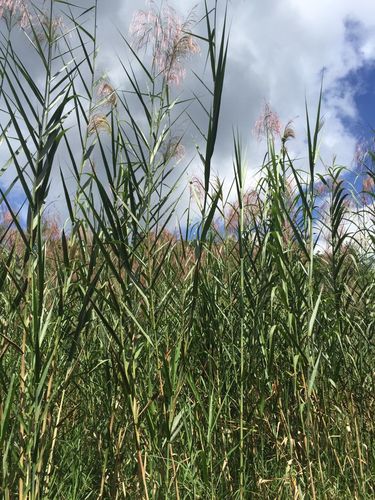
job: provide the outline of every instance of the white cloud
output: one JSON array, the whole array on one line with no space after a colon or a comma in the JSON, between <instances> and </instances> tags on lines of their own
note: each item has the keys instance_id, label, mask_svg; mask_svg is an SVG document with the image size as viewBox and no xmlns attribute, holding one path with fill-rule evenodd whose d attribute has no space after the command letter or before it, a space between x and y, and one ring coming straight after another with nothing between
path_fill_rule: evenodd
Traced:
<instances>
[{"instance_id":1,"label":"white cloud","mask_svg":"<svg viewBox=\"0 0 375 500\"><path fill-rule=\"evenodd\" d=\"M308 102L312 119L315 119L315 110L318 99L322 68L325 69L324 84L325 98L323 109L325 124L321 134L321 152L328 165L336 154L337 161L350 166L353 156L356 138L347 126L348 119L355 121L359 118L354 96L359 89L344 80L353 72L375 62L375 2L367 0L277 0L234 0L229 2L230 46L218 150L213 167L222 176L228 178L232 176L232 128L238 126L248 150L249 164L253 173L263 158L264 148L257 143L251 132L264 101L268 101L285 124L292 118L296 132L296 139L290 142L290 152L301 159L301 167L306 160L306 146L305 97ZM126 79L117 58L119 54L125 64L127 59L125 45L116 29L126 35L134 10L145 7L145 2L133 0L101 2L98 22L100 43L99 60L100 68L107 72L116 86L126 87ZM204 12L204 0L180 0L173 3L185 15L198 2L195 18L200 19ZM191 63L202 66L205 60L203 55ZM193 173L199 171L200 166L198 160L191 165ZM191 86L196 85L190 77L186 83ZM219 3L222 11L225 4L223 0Z\"/></svg>"},{"instance_id":2,"label":"white cloud","mask_svg":"<svg viewBox=\"0 0 375 500\"><path fill-rule=\"evenodd\" d=\"M263 0L259 2L237 0L229 3L229 16L231 27L229 60L224 98L220 144L220 157L229 157L232 139L231 129L238 125L245 140L249 140L250 165L255 166L263 156L250 133L265 99L278 112L283 122L293 119L297 134L293 149L297 156L304 155L306 126L304 106L306 96L313 116L318 99L322 68L325 69L324 83L325 99L323 110L325 126L322 132L322 150L327 156L328 163L335 153L339 162L350 164L356 139L343 123L342 118L356 119L358 115L354 99L357 89L342 81L352 72L375 60L375 3L367 0L317 0L313 2L297 0ZM135 6L133 2L123 4L115 21L119 28L126 32ZM192 0L185 0L174 3L180 11L187 13L196 2ZM216 167L222 175L228 176L232 169L231 162L219 162ZM121 81L121 71L114 61L108 71L117 83ZM202 1L198 4L197 19L204 9ZM111 50L104 48L107 64ZM143 7L143 2L137 2L137 8ZM106 22L111 23L114 18L108 17Z\"/></svg>"},{"instance_id":3,"label":"white cloud","mask_svg":"<svg viewBox=\"0 0 375 500\"><path fill-rule=\"evenodd\" d=\"M322 111L325 124L320 136L320 153L325 164L331 165L333 161L351 167L357 138L348 126L349 121L359 121L355 98L358 88L348 83L347 77L358 69L375 62L375 3L368 0L318 0L312 1L292 0L235 0L229 1L228 16L230 23L230 45L219 135L212 170L226 180L226 186L230 186L233 175L232 150L232 128L238 128L247 147L249 171L247 178L249 185L253 183L264 156L265 144L259 145L252 133L252 129L265 101L278 113L283 123L293 120L297 138L289 143L291 157L299 158L298 167L307 169L305 98L308 103L311 122L314 123L323 69L324 73L324 101ZM127 85L115 51L122 57L121 44L114 43L113 24L126 36L133 13L138 8L145 8L146 3L131 1L118 4L116 16L106 15L101 31L103 37L101 62L115 84L122 87ZM186 16L198 0L181 0L170 3ZM195 176L202 168L197 158L191 164L189 172ZM199 0L196 10L196 19L204 15L204 2ZM194 69L202 66L203 57L192 62ZM187 78L186 87L198 86L192 78ZM194 137L189 133L184 140L194 142ZM182 204L186 204L188 196L186 189ZM223 14L225 5L224 0L219 5ZM194 144L189 150L194 154ZM322 162L318 168L324 170ZM198 29L205 28L203 23Z\"/></svg>"}]
</instances>

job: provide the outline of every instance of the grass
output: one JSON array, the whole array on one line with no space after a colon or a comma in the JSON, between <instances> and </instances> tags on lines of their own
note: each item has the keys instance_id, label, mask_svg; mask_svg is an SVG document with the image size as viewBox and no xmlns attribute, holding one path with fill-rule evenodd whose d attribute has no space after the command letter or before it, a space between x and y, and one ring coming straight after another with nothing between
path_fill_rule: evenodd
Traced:
<instances>
[{"instance_id":1,"label":"grass","mask_svg":"<svg viewBox=\"0 0 375 500\"><path fill-rule=\"evenodd\" d=\"M149 47L154 48L148 64L141 61L142 38L134 45L124 40L133 64L120 62L130 90L120 91L97 75L97 2L92 2L84 8L51 0L46 12L31 3L27 11L34 21L20 28L17 7L5 9L0 50L2 151L10 158L0 172L8 177L0 192L4 215L0 230L0 492L3 499L164 498L371 498L375 497L374 398L375 267L374 262L374 152L368 151L358 189L349 185L345 169L334 164L323 174L318 173L321 98L313 121L307 112L307 164L301 169L289 155L287 141L294 136L290 127L279 135L265 116L263 129L268 145L257 188L246 190L246 162L240 138L234 134L233 189L227 197L220 182L212 174L228 48L227 25L218 25L217 5L205 5L206 36L190 38L191 23L180 24L172 9L161 12L151 5ZM191 201L173 234L169 232L177 210L181 180L179 123L188 117L200 132L204 146L198 150L204 177L191 183ZM208 99L193 98L204 109L205 129L190 113L191 102L177 97L174 83L182 78L180 63L197 50L197 39L205 52L210 77L196 76ZM49 219L46 209L51 183L61 178L68 220L63 228ZM21 190L28 219L24 223L14 204L14 190ZM45 78L36 81L26 55L30 53ZM56 17L61 6L64 10L64 26ZM165 15L171 21L173 38L165 26ZM24 52L18 52L18 39L25 41Z\"/></svg>"}]
</instances>

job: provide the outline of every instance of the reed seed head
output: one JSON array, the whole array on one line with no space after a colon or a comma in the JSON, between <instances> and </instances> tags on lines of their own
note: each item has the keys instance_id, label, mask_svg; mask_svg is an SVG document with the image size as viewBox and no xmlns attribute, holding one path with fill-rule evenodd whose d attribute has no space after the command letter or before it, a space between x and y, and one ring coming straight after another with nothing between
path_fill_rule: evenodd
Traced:
<instances>
[{"instance_id":1,"label":"reed seed head","mask_svg":"<svg viewBox=\"0 0 375 500\"><path fill-rule=\"evenodd\" d=\"M179 17L174 9L169 6L165 6L162 10L157 10L151 1L149 11L140 10L135 13L130 28L130 33L133 41L133 45L136 50L146 49L151 43L153 52L153 63L157 71L161 73L169 84L179 85L187 73L183 62L191 56L200 52L200 47L194 38L189 32L193 19L189 17L184 21Z\"/></svg>"},{"instance_id":2,"label":"reed seed head","mask_svg":"<svg viewBox=\"0 0 375 500\"><path fill-rule=\"evenodd\" d=\"M104 100L104 102L110 104L112 107L116 105L117 101L117 96L115 91L111 84L106 81L102 81L98 87L97 92L98 97Z\"/></svg>"},{"instance_id":3,"label":"reed seed head","mask_svg":"<svg viewBox=\"0 0 375 500\"><path fill-rule=\"evenodd\" d=\"M99 133L101 130L109 132L110 130L110 126L107 119L105 115L97 114L95 114L90 118L88 126L88 131L89 135L91 135L96 132Z\"/></svg>"}]
</instances>

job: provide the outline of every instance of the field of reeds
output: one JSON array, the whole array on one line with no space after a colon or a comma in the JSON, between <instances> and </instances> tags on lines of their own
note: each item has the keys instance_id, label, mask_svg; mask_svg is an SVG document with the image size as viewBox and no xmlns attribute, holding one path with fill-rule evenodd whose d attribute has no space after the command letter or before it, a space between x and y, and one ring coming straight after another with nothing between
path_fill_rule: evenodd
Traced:
<instances>
[{"instance_id":1,"label":"field of reeds","mask_svg":"<svg viewBox=\"0 0 375 500\"><path fill-rule=\"evenodd\" d=\"M370 499L375 497L375 445L374 441L375 389L375 154L367 149L357 160L360 166L354 183L344 167L333 164L324 171L318 170L322 99L306 111L306 156L297 164L287 150L294 136L293 124L281 128L277 115L267 106L256 128L265 139L265 155L256 186L249 188L245 151L238 134L233 135L233 186L229 193L215 174L215 155L228 48L227 24L218 21L216 2L205 4L197 36L191 18L183 23L172 8L151 6L148 12L137 12L129 34L123 35L123 50L128 55L119 61L127 89L118 89L98 72L97 0L87 0L83 8L66 1L29 2L0 0L1 30L0 53L1 201L0 248L0 498L5 499L274 499ZM206 99L180 97L188 59L198 52L206 59L206 74L196 76ZM189 119L202 139L196 154L203 174L184 187L184 162L195 145L186 143L180 125ZM61 185L66 221L54 220L48 210L54 186ZM198 124L190 110L194 99L204 117ZM189 188L189 203L181 208L180 193Z\"/></svg>"}]
</instances>

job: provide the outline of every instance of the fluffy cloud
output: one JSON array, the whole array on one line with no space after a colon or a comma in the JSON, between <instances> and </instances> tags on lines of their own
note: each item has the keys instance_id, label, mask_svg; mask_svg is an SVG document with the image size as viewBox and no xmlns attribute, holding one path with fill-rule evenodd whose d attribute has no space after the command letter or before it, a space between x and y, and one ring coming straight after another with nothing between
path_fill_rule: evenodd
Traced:
<instances>
[{"instance_id":1,"label":"fluffy cloud","mask_svg":"<svg viewBox=\"0 0 375 500\"><path fill-rule=\"evenodd\" d=\"M305 97L308 102L312 119L318 100L321 78L324 69L324 96L323 115L325 124L321 136L321 155L329 165L336 154L338 162L350 166L357 138L349 124L359 119L355 96L361 89L352 83L350 75L375 63L375 3L368 0L316 0L312 2L297 0L265 0L259 1L233 0L228 3L228 15L230 27L230 45L219 137L213 167L220 177L232 178L232 128L238 128L247 147L250 180L260 165L264 154L264 144L257 143L252 130L264 103L268 101L285 125L291 119L296 132L296 139L290 142L290 153L298 160L302 169L306 161L306 146ZM111 2L99 2L98 27L100 71L106 72L116 87L127 88L126 78L118 60L118 56L126 63L128 56L120 32L126 36L134 12L140 8L147 8L146 2L138 0L111 0ZM185 16L190 12L198 0L180 0L171 3ZM185 138L188 153L194 154L194 142L198 140L191 126ZM202 90L196 79L190 75L184 85L188 93ZM192 68L199 71L204 67L205 57L203 53L191 61ZM204 1L199 0L194 13L197 20L204 15ZM52 185L51 197L61 196L62 190L58 182ZM196 159L191 163L190 172L194 174L199 173L200 162ZM225 4L223 0L219 2L222 17ZM204 31L204 22L197 25L197 30ZM202 112L198 119L205 119Z\"/></svg>"},{"instance_id":2,"label":"fluffy cloud","mask_svg":"<svg viewBox=\"0 0 375 500\"><path fill-rule=\"evenodd\" d=\"M298 0L264 0L260 2L239 0L229 2L230 38L230 48L217 159L215 166L221 175L230 176L231 167L232 128L238 126L248 147L250 165L254 167L262 160L263 148L256 143L251 131L265 101L269 102L285 124L292 118L298 136L293 144L293 153L299 157L305 156L305 97L307 99L313 116L319 93L321 77L324 69L324 100L323 113L325 124L322 133L321 152L328 164L336 154L338 161L350 165L353 154L356 138L348 127L348 120L355 120L358 116L355 101L356 87L350 84L350 74L375 61L375 3L363 0L317 0L313 2L302 2ZM134 10L143 4L133 1L124 3L116 2L110 7L106 4L101 31L103 36L102 59L105 68L118 85L124 83L113 49L116 45L107 33L113 32L110 27L114 21L119 30L126 33ZM194 0L179 1L177 8L185 14L195 5ZM196 12L197 19L203 12L203 2L199 2ZM194 85L193 80L188 80L189 85Z\"/></svg>"}]
</instances>

